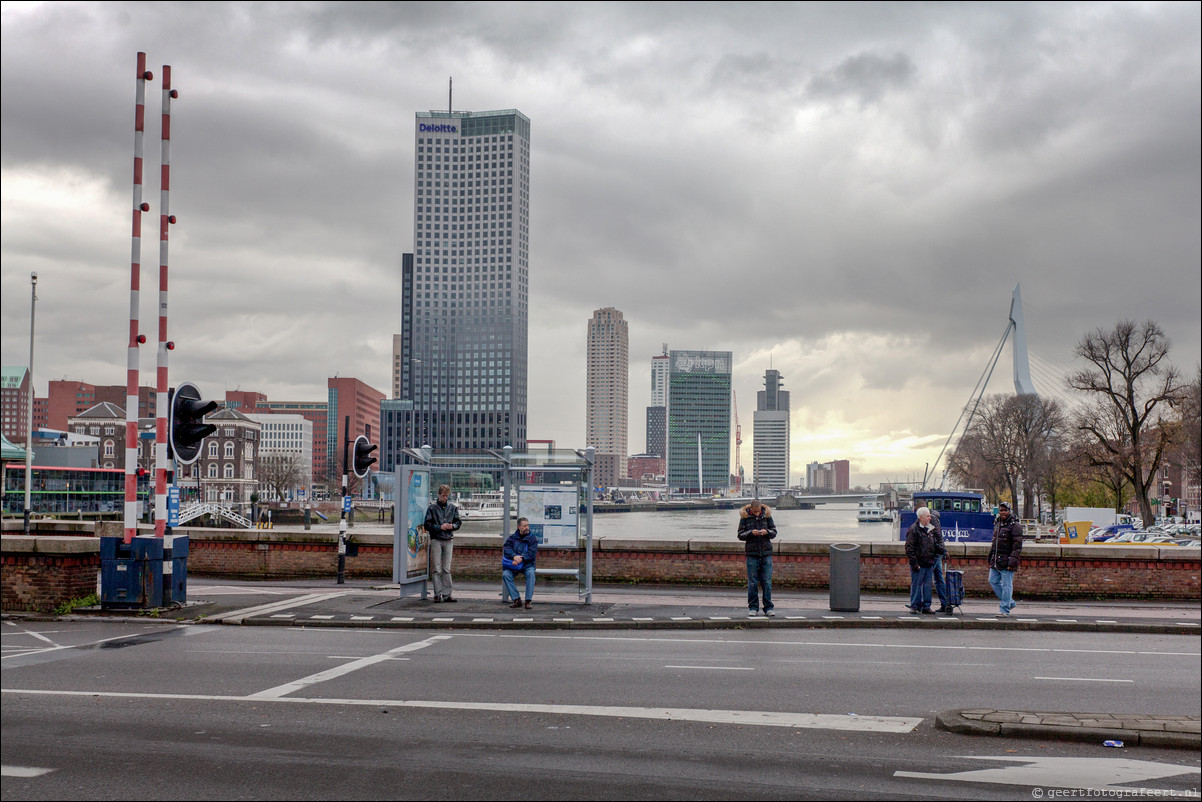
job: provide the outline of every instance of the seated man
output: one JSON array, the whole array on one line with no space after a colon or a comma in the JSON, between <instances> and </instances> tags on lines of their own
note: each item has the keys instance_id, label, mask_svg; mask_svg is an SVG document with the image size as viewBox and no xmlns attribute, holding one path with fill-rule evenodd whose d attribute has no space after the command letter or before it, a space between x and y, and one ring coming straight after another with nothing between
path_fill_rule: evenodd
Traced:
<instances>
[{"instance_id":1,"label":"seated man","mask_svg":"<svg viewBox=\"0 0 1202 802\"><path fill-rule=\"evenodd\" d=\"M503 583L509 597L513 599L510 606L515 609L523 607L523 602L518 593L514 579L514 574L520 572L525 574L525 609L530 609L534 589L537 551L538 545L536 537L531 534L528 519L522 516L517 522L517 531L506 539L503 547L502 572Z\"/></svg>"}]
</instances>

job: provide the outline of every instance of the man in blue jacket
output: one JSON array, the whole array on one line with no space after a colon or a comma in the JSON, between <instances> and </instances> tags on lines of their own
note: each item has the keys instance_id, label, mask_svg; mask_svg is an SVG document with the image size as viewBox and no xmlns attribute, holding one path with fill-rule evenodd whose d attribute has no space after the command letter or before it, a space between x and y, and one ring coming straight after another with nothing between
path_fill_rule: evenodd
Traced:
<instances>
[{"instance_id":1,"label":"man in blue jacket","mask_svg":"<svg viewBox=\"0 0 1202 802\"><path fill-rule=\"evenodd\" d=\"M535 583L538 543L536 537L531 534L528 518L522 517L517 520L517 530L506 539L503 548L502 575L503 583L509 597L513 599L510 605L514 609L523 607L523 602L518 593L514 577L515 573L522 572L525 577L525 609L530 609Z\"/></svg>"}]
</instances>

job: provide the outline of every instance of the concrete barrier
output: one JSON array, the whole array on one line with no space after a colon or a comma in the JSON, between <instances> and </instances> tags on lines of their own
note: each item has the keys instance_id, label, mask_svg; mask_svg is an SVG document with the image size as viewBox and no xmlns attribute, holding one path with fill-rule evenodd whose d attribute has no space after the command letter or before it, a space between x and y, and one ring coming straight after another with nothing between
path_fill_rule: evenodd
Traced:
<instances>
[{"instance_id":1,"label":"concrete barrier","mask_svg":"<svg viewBox=\"0 0 1202 802\"><path fill-rule=\"evenodd\" d=\"M1155 599L1199 601L1202 548L1039 544L1025 544L1015 586L1018 596L1046 599ZM306 531L299 527L270 530L242 530L183 527L175 531L190 538L189 572L190 576L265 579L335 577L337 570L337 533ZM743 543L734 539L644 540L605 537L594 542L594 582L742 586L746 580ZM775 543L774 583L775 587L826 590L829 582L829 542ZM861 590L868 592L907 593L910 575L903 542L861 542ZM496 579L500 572L501 536L458 535L455 539L454 574L465 579ZM360 556L345 560L348 578L392 580L392 534L353 534ZM25 554L50 566L52 560L82 559L83 553L40 551L13 534L4 534L5 584L4 607L49 603L31 600L32 569L23 568L12 575L24 585L22 600L9 592L10 555ZM987 544L948 543L949 567L964 572L966 593L971 596L992 597L988 583ZM573 570L583 565L583 555L575 550L540 549L539 567ZM95 541L87 531L74 529L80 536L59 539ZM36 581L53 583L52 571ZM99 564L93 550L86 553Z\"/></svg>"}]
</instances>

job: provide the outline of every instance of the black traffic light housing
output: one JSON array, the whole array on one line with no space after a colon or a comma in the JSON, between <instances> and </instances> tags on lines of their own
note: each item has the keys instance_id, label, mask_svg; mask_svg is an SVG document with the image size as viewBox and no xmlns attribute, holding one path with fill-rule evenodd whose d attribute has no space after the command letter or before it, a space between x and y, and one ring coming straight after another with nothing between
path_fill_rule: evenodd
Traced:
<instances>
[{"instance_id":1,"label":"black traffic light housing","mask_svg":"<svg viewBox=\"0 0 1202 802\"><path fill-rule=\"evenodd\" d=\"M370 443L366 436L361 435L354 440L353 455L353 472L357 477L362 478L366 476L372 464L377 462L376 458L371 456L371 453L376 450L378 446Z\"/></svg>"},{"instance_id":2,"label":"black traffic light housing","mask_svg":"<svg viewBox=\"0 0 1202 802\"><path fill-rule=\"evenodd\" d=\"M204 416L215 410L218 405L216 401L203 401L199 390L195 385L185 382L173 391L170 401L169 440L169 454L182 464L190 464L198 459L203 439L217 430L215 425L202 423Z\"/></svg>"}]
</instances>

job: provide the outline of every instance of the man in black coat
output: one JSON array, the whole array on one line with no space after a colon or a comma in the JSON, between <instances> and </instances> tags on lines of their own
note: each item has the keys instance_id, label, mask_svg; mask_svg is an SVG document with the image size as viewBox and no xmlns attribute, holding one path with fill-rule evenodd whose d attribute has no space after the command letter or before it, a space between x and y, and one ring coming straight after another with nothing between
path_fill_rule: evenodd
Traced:
<instances>
[{"instance_id":1,"label":"man in black coat","mask_svg":"<svg viewBox=\"0 0 1202 802\"><path fill-rule=\"evenodd\" d=\"M737 535L739 540L744 541L748 582L748 617L755 618L760 608L760 590L762 589L764 615L771 617L775 615L771 594L772 560L772 540L776 537L777 531L769 509L757 499L740 510L740 520Z\"/></svg>"},{"instance_id":2,"label":"man in black coat","mask_svg":"<svg viewBox=\"0 0 1202 802\"><path fill-rule=\"evenodd\" d=\"M999 513L995 521L993 537L988 559L990 567L989 582L999 600L999 607L1001 615L1009 615L1016 604L1013 600L1013 581L1019 562L1023 539L1023 527L1013 516L1010 503L1002 501L999 505Z\"/></svg>"},{"instance_id":3,"label":"man in black coat","mask_svg":"<svg viewBox=\"0 0 1202 802\"><path fill-rule=\"evenodd\" d=\"M932 585L937 558L945 552L939 524L933 520L931 512L928 507L921 507L916 511L917 519L906 532L906 552L911 572L911 590L909 606L912 614L931 614Z\"/></svg>"}]
</instances>

